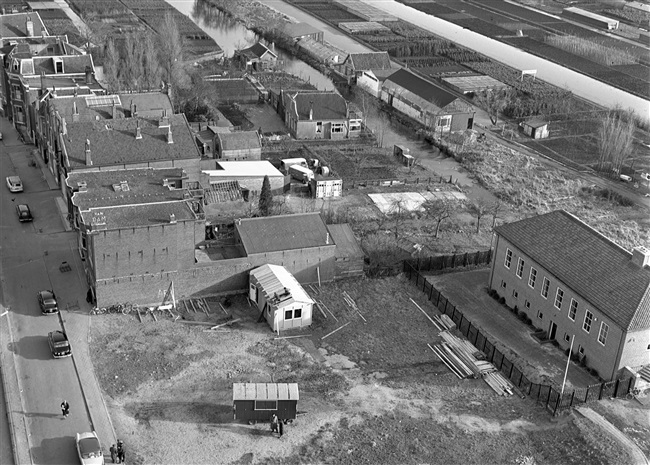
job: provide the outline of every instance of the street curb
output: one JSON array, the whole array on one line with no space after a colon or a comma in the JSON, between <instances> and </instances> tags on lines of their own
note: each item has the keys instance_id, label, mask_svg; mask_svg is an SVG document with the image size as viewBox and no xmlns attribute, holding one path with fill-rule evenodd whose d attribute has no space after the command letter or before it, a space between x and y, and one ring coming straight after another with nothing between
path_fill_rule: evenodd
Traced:
<instances>
[{"instance_id":1,"label":"street curb","mask_svg":"<svg viewBox=\"0 0 650 465\"><path fill-rule=\"evenodd\" d=\"M16 370L14 354L9 355L7 350L2 350L0 357L2 362L0 365L0 376L2 380L5 393L5 400L7 412L7 417L10 430L11 443L15 465L28 464L33 464L31 453L31 445L25 419L20 384ZM0 324L0 340L14 343L10 327L9 314L7 314L6 324ZM9 311L8 307L5 311Z\"/></svg>"}]
</instances>

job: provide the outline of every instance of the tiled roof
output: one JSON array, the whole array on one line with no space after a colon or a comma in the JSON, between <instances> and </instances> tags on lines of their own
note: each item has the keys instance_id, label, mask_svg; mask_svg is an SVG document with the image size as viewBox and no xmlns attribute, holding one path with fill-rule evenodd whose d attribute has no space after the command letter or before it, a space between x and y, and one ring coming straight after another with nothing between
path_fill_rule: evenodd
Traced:
<instances>
[{"instance_id":1,"label":"tiled roof","mask_svg":"<svg viewBox=\"0 0 650 465\"><path fill-rule=\"evenodd\" d=\"M33 26L34 36L41 36L45 28L38 13L32 12L28 13L24 13L0 15L0 38L13 38L28 37L26 25L28 18L33 22Z\"/></svg>"},{"instance_id":2,"label":"tiled roof","mask_svg":"<svg viewBox=\"0 0 650 465\"><path fill-rule=\"evenodd\" d=\"M293 93L288 93L288 97L295 102L299 120L309 120L310 109L313 109L313 120L337 120L346 119L347 115L347 105L345 99L340 95L334 92L303 92Z\"/></svg>"},{"instance_id":3,"label":"tiled roof","mask_svg":"<svg viewBox=\"0 0 650 465\"><path fill-rule=\"evenodd\" d=\"M336 255L346 257L363 257L364 253L353 234L351 227L346 223L341 224L330 224L326 226L331 236L333 241L336 245Z\"/></svg>"},{"instance_id":4,"label":"tiled roof","mask_svg":"<svg viewBox=\"0 0 650 465\"><path fill-rule=\"evenodd\" d=\"M186 201L174 201L149 204L119 206L92 208L81 213L83 223L93 230L112 229L128 228L142 226L147 226L163 224L170 224L171 215L173 214L176 221L196 220L196 216ZM93 220L100 216L105 220L105 225L93 225Z\"/></svg>"},{"instance_id":5,"label":"tiled roof","mask_svg":"<svg viewBox=\"0 0 650 465\"><path fill-rule=\"evenodd\" d=\"M74 171L69 174L66 180L67 186L74 190L79 189L80 185L85 185L85 190L73 193L72 202L82 211L94 207L101 207L160 202L174 200L183 200L185 191L181 189L171 189L164 185L164 181L183 178L183 170L179 168L157 169L146 168L144 169L110 170L92 171ZM123 183L127 186L126 190L122 189ZM119 186L116 191L114 185Z\"/></svg>"},{"instance_id":6,"label":"tiled roof","mask_svg":"<svg viewBox=\"0 0 650 465\"><path fill-rule=\"evenodd\" d=\"M132 94L117 94L116 101L120 103L116 108L117 118L121 118L130 117L130 105L133 103L139 115L143 117L156 115L156 117L162 115L162 110L166 109L170 115L173 111L167 94L152 91L152 93ZM48 101L62 116L66 117L66 121L72 121L72 116L75 104L80 121L93 121L97 115L102 119L112 119L112 106L108 105L102 106L88 105L88 95L75 98L54 98ZM57 97L62 95L61 89L57 89ZM108 99L114 96L107 96ZM70 96L74 91L70 91Z\"/></svg>"},{"instance_id":7,"label":"tiled roof","mask_svg":"<svg viewBox=\"0 0 650 465\"><path fill-rule=\"evenodd\" d=\"M316 34L322 32L322 31L311 25L307 23L303 22L297 23L287 23L284 28L284 32L291 37L301 37L307 35Z\"/></svg>"},{"instance_id":8,"label":"tiled roof","mask_svg":"<svg viewBox=\"0 0 650 465\"><path fill-rule=\"evenodd\" d=\"M216 136L219 141L222 150L230 150L253 149L261 148L261 143L257 131L238 131L240 132L222 133L218 133Z\"/></svg>"},{"instance_id":9,"label":"tiled roof","mask_svg":"<svg viewBox=\"0 0 650 465\"><path fill-rule=\"evenodd\" d=\"M319 213L310 213L241 219L239 224L235 224L245 250L248 255L253 254L305 248L319 247L326 246L328 236L327 229ZM331 239L329 245L334 245Z\"/></svg>"},{"instance_id":10,"label":"tiled roof","mask_svg":"<svg viewBox=\"0 0 650 465\"><path fill-rule=\"evenodd\" d=\"M240 51L244 55L253 57L260 58L267 52L271 54L275 57L277 57L277 54L271 50L266 46L260 42L257 43L247 48Z\"/></svg>"},{"instance_id":11,"label":"tiled roof","mask_svg":"<svg viewBox=\"0 0 650 465\"><path fill-rule=\"evenodd\" d=\"M359 71L371 69L391 69L391 64L388 52L384 51L382 52L352 53L349 56L350 61L355 71Z\"/></svg>"},{"instance_id":12,"label":"tiled roof","mask_svg":"<svg viewBox=\"0 0 650 465\"><path fill-rule=\"evenodd\" d=\"M650 267L641 268L630 261L632 254L614 243L574 216L564 211L560 210L496 227L495 232L503 237L541 266L553 273L559 280L593 305L620 327L630 331L650 328Z\"/></svg>"},{"instance_id":13,"label":"tiled roof","mask_svg":"<svg viewBox=\"0 0 650 465\"><path fill-rule=\"evenodd\" d=\"M63 137L69 160L69 165L72 169L85 167L85 148L86 140L90 141L91 158L94 166L108 166L118 164L134 164L165 160L188 159L200 159L200 154L185 118L183 114L169 115L173 142L169 144L167 138L168 128L158 128L158 119L136 118L119 119L88 122L67 122L67 134ZM136 122L139 122L142 138L137 141L136 137Z\"/></svg>"},{"instance_id":14,"label":"tiled roof","mask_svg":"<svg viewBox=\"0 0 650 465\"><path fill-rule=\"evenodd\" d=\"M456 96L437 86L419 77L405 69L400 69L389 76L384 82L384 86L389 87L391 82L407 90L429 102L434 104L439 108L444 108L452 102L456 100Z\"/></svg>"}]
</instances>

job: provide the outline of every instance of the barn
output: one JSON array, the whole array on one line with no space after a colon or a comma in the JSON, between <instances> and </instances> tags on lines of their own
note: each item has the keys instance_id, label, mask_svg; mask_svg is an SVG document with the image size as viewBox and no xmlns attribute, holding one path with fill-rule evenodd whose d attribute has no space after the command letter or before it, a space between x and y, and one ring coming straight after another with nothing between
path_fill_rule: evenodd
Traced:
<instances>
[{"instance_id":1,"label":"barn","mask_svg":"<svg viewBox=\"0 0 650 465\"><path fill-rule=\"evenodd\" d=\"M314 302L291 273L282 266L267 264L250 271L249 288L249 297L251 301L257 304L258 308L262 313L260 317L264 317L273 330L279 334L281 331L309 326L312 322L312 310Z\"/></svg>"},{"instance_id":2,"label":"barn","mask_svg":"<svg viewBox=\"0 0 650 465\"><path fill-rule=\"evenodd\" d=\"M235 132L219 132L214 135L214 141L213 145L215 158L228 161L235 160L260 160L262 148L259 133L256 131L239 131Z\"/></svg>"},{"instance_id":3,"label":"barn","mask_svg":"<svg viewBox=\"0 0 650 465\"><path fill-rule=\"evenodd\" d=\"M276 414L279 420L284 421L296 419L297 403L299 399L298 383L233 383L233 408L235 420L245 420L252 424L261 421L270 421L272 415Z\"/></svg>"}]
</instances>

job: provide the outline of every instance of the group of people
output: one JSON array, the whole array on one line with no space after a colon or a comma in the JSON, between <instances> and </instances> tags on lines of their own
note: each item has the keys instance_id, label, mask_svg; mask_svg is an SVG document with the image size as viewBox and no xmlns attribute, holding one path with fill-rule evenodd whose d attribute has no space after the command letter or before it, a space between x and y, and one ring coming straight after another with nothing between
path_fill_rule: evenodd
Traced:
<instances>
[{"instance_id":1,"label":"group of people","mask_svg":"<svg viewBox=\"0 0 650 465\"><path fill-rule=\"evenodd\" d=\"M118 463L125 464L125 448L124 444L122 440L118 439L117 444L112 445L109 450L111 455L112 463Z\"/></svg>"},{"instance_id":2,"label":"group of people","mask_svg":"<svg viewBox=\"0 0 650 465\"><path fill-rule=\"evenodd\" d=\"M281 438L283 434L283 422L279 420L276 414L274 413L271 418L271 431L273 435L273 433L277 433L279 434L279 438Z\"/></svg>"},{"instance_id":3,"label":"group of people","mask_svg":"<svg viewBox=\"0 0 650 465\"><path fill-rule=\"evenodd\" d=\"M68 417L70 407L68 402L64 399L61 404L62 416L63 414L64 419Z\"/></svg>"}]
</instances>

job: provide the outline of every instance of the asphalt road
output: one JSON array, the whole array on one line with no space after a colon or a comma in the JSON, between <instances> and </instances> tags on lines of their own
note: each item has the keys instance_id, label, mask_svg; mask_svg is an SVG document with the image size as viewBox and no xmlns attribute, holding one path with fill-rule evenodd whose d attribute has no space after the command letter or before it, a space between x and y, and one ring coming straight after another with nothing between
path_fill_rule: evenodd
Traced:
<instances>
[{"instance_id":1,"label":"asphalt road","mask_svg":"<svg viewBox=\"0 0 650 465\"><path fill-rule=\"evenodd\" d=\"M69 288L78 292L78 286L70 287L65 281L75 277L67 276L59 270L59 264L73 253L74 233L66 232L54 201L61 191L50 190L39 167L29 165L31 146L25 146L18 140L16 132L6 118L0 118L0 127L4 137L0 147L0 169L3 185L5 176L16 174L20 176L25 187L24 193L11 193L4 185L0 187L0 255L2 263L2 306L8 308L9 312L2 323L9 322L13 341L4 341L1 349L13 352L19 386L22 392L24 419L28 434L31 459L35 464L65 464L78 463L74 442L76 432L89 431L91 427L77 374L71 357L57 360L52 358L47 341L48 332L62 328L59 315L46 316L41 314L36 297L38 290L53 289L57 294L60 308L77 301L78 295L70 295ZM19 223L14 207L19 203L28 204L35 219L30 223ZM66 420L62 416L59 406L64 397L71 405L71 414Z\"/></svg>"}]
</instances>

